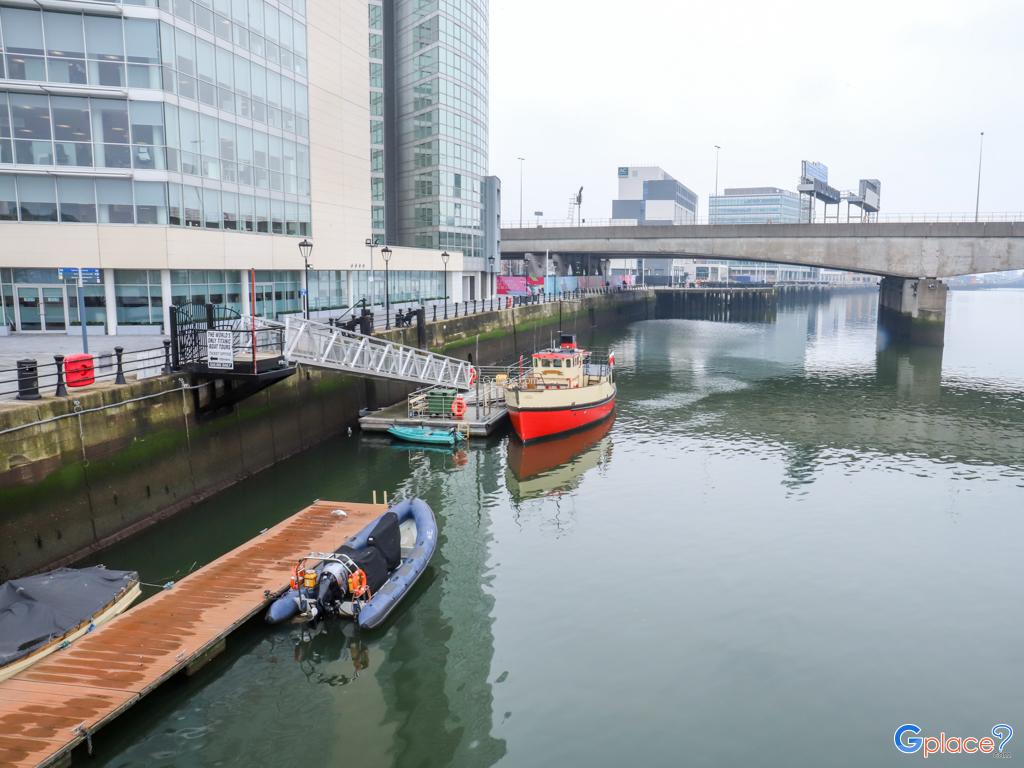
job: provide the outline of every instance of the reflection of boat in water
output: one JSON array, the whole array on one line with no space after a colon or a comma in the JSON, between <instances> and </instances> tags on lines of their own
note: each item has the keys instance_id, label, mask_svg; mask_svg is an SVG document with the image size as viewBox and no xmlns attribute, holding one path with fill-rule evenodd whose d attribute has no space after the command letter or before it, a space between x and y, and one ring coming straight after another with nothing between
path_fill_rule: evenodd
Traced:
<instances>
[{"instance_id":1,"label":"reflection of boat in water","mask_svg":"<svg viewBox=\"0 0 1024 768\"><path fill-rule=\"evenodd\" d=\"M569 491L577 486L585 473L611 457L612 441L604 439L614 423L614 415L597 424L563 437L532 444L525 444L509 439L506 475L506 484L513 496L518 499L525 499Z\"/></svg>"}]
</instances>

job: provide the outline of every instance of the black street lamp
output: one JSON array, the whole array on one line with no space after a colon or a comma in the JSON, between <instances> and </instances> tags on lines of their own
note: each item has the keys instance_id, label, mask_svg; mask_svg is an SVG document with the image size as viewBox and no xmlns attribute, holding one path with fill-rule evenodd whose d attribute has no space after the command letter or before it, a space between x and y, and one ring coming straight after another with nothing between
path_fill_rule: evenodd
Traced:
<instances>
[{"instance_id":1,"label":"black street lamp","mask_svg":"<svg viewBox=\"0 0 1024 768\"><path fill-rule=\"evenodd\" d=\"M447 286L447 266L450 256L447 251L443 251L441 257L444 267L443 297L444 299L444 319L448 319L447 297L448 299Z\"/></svg>"},{"instance_id":2,"label":"black street lamp","mask_svg":"<svg viewBox=\"0 0 1024 768\"><path fill-rule=\"evenodd\" d=\"M305 319L309 320L309 271L310 267L309 260L313 245L308 239L304 239L298 245L299 250L304 262L305 267L304 272L305 279L304 314Z\"/></svg>"},{"instance_id":3,"label":"black street lamp","mask_svg":"<svg viewBox=\"0 0 1024 768\"><path fill-rule=\"evenodd\" d=\"M385 262L385 302L386 330L390 330L390 313L389 290L389 262L393 251L386 244L381 250L381 254Z\"/></svg>"},{"instance_id":4,"label":"black street lamp","mask_svg":"<svg viewBox=\"0 0 1024 768\"><path fill-rule=\"evenodd\" d=\"M496 258L492 255L488 257L488 263L490 275L490 282L489 291L491 294L492 299L495 291L495 278L494 269Z\"/></svg>"}]
</instances>

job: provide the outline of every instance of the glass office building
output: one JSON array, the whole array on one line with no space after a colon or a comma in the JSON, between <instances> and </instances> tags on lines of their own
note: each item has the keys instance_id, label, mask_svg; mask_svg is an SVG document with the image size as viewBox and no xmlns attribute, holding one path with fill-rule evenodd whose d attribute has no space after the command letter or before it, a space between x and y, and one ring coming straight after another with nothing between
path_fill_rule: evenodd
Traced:
<instances>
[{"instance_id":1,"label":"glass office building","mask_svg":"<svg viewBox=\"0 0 1024 768\"><path fill-rule=\"evenodd\" d=\"M318 245L308 280L312 310L342 309L369 293L364 237L383 228L383 5L371 5L369 47L364 50L366 30L352 20L365 17L366 0L53 0L31 5L20 0L0 0L0 240L0 332L66 331L81 322L113 332L158 332L167 326L168 306L194 301L272 317L301 310L304 275L296 244L307 237ZM397 253L389 281L393 301L444 296L439 254ZM339 47L364 55L372 70L369 106L361 106L365 93L354 94L335 62ZM101 282L84 287L84 307L77 307L74 286L62 283L58 269L63 266L96 266ZM310 111L310 82L319 77L319 117ZM370 131L339 127L338 114L354 117ZM319 232L312 224L315 210L328 221ZM322 173L318 186L313 182L313 167ZM448 270L458 273L462 264L453 260ZM319 60L309 49L319 39ZM366 167L367 139L373 151Z\"/></svg>"},{"instance_id":2,"label":"glass office building","mask_svg":"<svg viewBox=\"0 0 1024 768\"><path fill-rule=\"evenodd\" d=\"M709 205L709 224L796 224L806 220L806 209L797 193L774 187L754 187L725 189L722 195L711 195Z\"/></svg>"},{"instance_id":3,"label":"glass office building","mask_svg":"<svg viewBox=\"0 0 1024 768\"><path fill-rule=\"evenodd\" d=\"M393 88L394 134L385 162L393 162L395 172L388 179L397 186L388 215L397 216L393 230L399 244L462 251L465 256L483 261L483 184L487 169L488 3L484 0L396 0L393 4L392 33L385 38L392 43L387 85Z\"/></svg>"}]
</instances>

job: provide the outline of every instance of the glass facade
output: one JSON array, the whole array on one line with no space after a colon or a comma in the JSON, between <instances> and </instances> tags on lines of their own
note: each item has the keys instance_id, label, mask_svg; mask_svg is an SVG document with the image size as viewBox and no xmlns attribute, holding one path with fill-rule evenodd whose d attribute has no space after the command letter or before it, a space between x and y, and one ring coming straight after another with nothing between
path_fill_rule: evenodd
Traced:
<instances>
[{"instance_id":1,"label":"glass facade","mask_svg":"<svg viewBox=\"0 0 1024 768\"><path fill-rule=\"evenodd\" d=\"M799 223L806 218L806 209L802 209L800 196L795 193L779 189L773 189L762 193L744 193L738 189L734 194L731 190L726 190L724 195L711 196L709 202L709 224L752 224Z\"/></svg>"},{"instance_id":2,"label":"glass facade","mask_svg":"<svg viewBox=\"0 0 1024 768\"><path fill-rule=\"evenodd\" d=\"M17 7L0 7L0 220L174 225L300 236L311 236L307 50L304 0L125 0L124 17ZM22 91L35 83L62 83L62 94ZM122 178L88 178L87 168L121 171ZM134 17L132 6L159 8L159 16Z\"/></svg>"},{"instance_id":3,"label":"glass facade","mask_svg":"<svg viewBox=\"0 0 1024 768\"><path fill-rule=\"evenodd\" d=\"M384 90L384 30L382 0L371 0L368 6L369 22L369 80L371 179L371 226L373 234L384 242L386 211L384 192L385 117L384 108L385 97Z\"/></svg>"},{"instance_id":4,"label":"glass facade","mask_svg":"<svg viewBox=\"0 0 1024 768\"><path fill-rule=\"evenodd\" d=\"M463 251L467 257L483 257L483 178L487 170L488 10L486 0L398 0L395 4L395 70L398 170L398 236L402 245Z\"/></svg>"}]
</instances>

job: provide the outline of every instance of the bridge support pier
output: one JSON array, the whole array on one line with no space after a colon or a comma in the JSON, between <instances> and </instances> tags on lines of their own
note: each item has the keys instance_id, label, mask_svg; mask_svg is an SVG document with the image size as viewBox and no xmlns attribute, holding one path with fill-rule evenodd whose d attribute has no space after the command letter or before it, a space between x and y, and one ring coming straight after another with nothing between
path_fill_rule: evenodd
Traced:
<instances>
[{"instance_id":1,"label":"bridge support pier","mask_svg":"<svg viewBox=\"0 0 1024 768\"><path fill-rule=\"evenodd\" d=\"M892 338L930 346L942 346L944 342L944 332L948 287L941 281L935 278L916 279L893 277L884 277L880 283L879 292L878 320L879 328L885 330Z\"/></svg>"}]
</instances>

